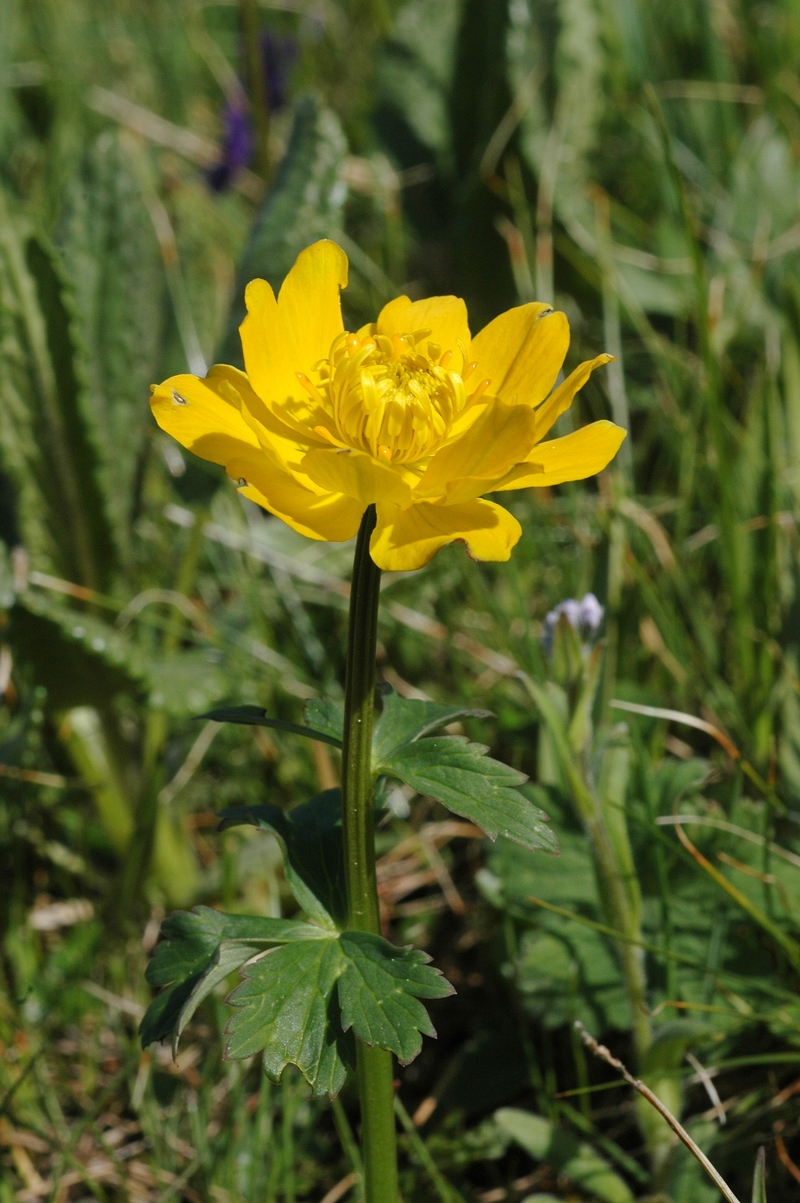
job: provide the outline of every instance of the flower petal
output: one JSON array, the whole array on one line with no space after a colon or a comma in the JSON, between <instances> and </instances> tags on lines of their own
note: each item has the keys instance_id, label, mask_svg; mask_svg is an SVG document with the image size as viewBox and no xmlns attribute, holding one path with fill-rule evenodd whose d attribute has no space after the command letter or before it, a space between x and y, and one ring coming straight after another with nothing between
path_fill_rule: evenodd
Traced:
<instances>
[{"instance_id":1,"label":"flower petal","mask_svg":"<svg viewBox=\"0 0 800 1203\"><path fill-rule=\"evenodd\" d=\"M603 470L613 458L627 434L626 430L608 421L602 420L590 424L564 437L536 445L529 455L526 463L518 465L499 483L493 487L493 491L503 491L528 487L544 487L571 481L583 480Z\"/></svg>"},{"instance_id":2,"label":"flower petal","mask_svg":"<svg viewBox=\"0 0 800 1203\"><path fill-rule=\"evenodd\" d=\"M534 302L508 310L489 323L473 340L471 354L477 365L473 378L477 382L488 377L491 381L489 392L511 404L537 405L550 393L563 363L569 344L569 325L565 314L551 311L549 306Z\"/></svg>"},{"instance_id":3,"label":"flower petal","mask_svg":"<svg viewBox=\"0 0 800 1203\"><path fill-rule=\"evenodd\" d=\"M253 433L261 446L266 448L291 470L299 470L301 458L312 448L323 445L321 439L308 432L299 432L283 423L254 392L246 375L231 365L214 365L209 371L207 380L221 396L239 405L242 417Z\"/></svg>"},{"instance_id":4,"label":"flower petal","mask_svg":"<svg viewBox=\"0 0 800 1203\"><path fill-rule=\"evenodd\" d=\"M248 315L239 328L247 374L257 395L286 422L295 427L314 426L318 420L316 404L299 384L296 373L309 374L317 361L328 356L332 341L343 329L339 292L347 283L347 257L334 242L323 240L302 251L286 278L276 301L272 288L265 280L255 279L248 284L245 293Z\"/></svg>"},{"instance_id":5,"label":"flower petal","mask_svg":"<svg viewBox=\"0 0 800 1203\"><path fill-rule=\"evenodd\" d=\"M481 411L468 431L436 453L415 490L415 498L447 498L449 503L465 501L490 491L489 484L505 475L512 466L527 458L535 443L536 417L535 412L526 406L509 405L499 400L491 400Z\"/></svg>"},{"instance_id":6,"label":"flower petal","mask_svg":"<svg viewBox=\"0 0 800 1203\"><path fill-rule=\"evenodd\" d=\"M331 448L310 451L302 460L301 468L318 487L355 498L364 506L376 502L390 502L402 506L408 506L412 500L411 487L399 470L364 453L353 450L342 451Z\"/></svg>"},{"instance_id":7,"label":"flower petal","mask_svg":"<svg viewBox=\"0 0 800 1203\"><path fill-rule=\"evenodd\" d=\"M302 251L283 283L278 298L278 307L292 339L292 353L297 365L295 369L307 371L319 360L328 356L333 341L343 329L341 313L340 290L346 288L348 280L348 260L344 251L332 240L320 240Z\"/></svg>"},{"instance_id":8,"label":"flower petal","mask_svg":"<svg viewBox=\"0 0 800 1203\"><path fill-rule=\"evenodd\" d=\"M377 504L377 524L371 538L370 553L377 566L386 571L409 571L419 569L429 562L442 547L455 541L465 542L470 557L477 560L507 561L522 532L521 524L507 511L489 500L474 500L465 504L448 506L421 502L404 511L394 506Z\"/></svg>"},{"instance_id":9,"label":"flower petal","mask_svg":"<svg viewBox=\"0 0 800 1203\"><path fill-rule=\"evenodd\" d=\"M402 296L385 305L375 326L375 332L379 334L410 333L424 329L431 330L430 341L438 344L443 352L450 350L456 357L459 351L459 342L469 354L471 340L466 305L462 299L452 296L433 297L412 303L408 297ZM454 366L457 371L461 368L460 360L456 358Z\"/></svg>"},{"instance_id":10,"label":"flower petal","mask_svg":"<svg viewBox=\"0 0 800 1203\"><path fill-rule=\"evenodd\" d=\"M604 353L589 361L585 361L578 366L547 399L537 410L537 439L542 439L560 415L570 407L576 394L586 383L593 370L614 360L614 356Z\"/></svg>"},{"instance_id":11,"label":"flower petal","mask_svg":"<svg viewBox=\"0 0 800 1203\"><path fill-rule=\"evenodd\" d=\"M204 380L189 374L173 376L154 389L150 401L152 411L159 426L173 437L183 446L201 458L226 466L230 459L258 447L258 439L243 417L238 403L238 394L227 389L224 382L215 378L212 373Z\"/></svg>"},{"instance_id":12,"label":"flower petal","mask_svg":"<svg viewBox=\"0 0 800 1203\"><path fill-rule=\"evenodd\" d=\"M279 518L301 534L312 539L339 542L345 542L356 534L365 507L357 501L337 493L315 493L304 487L288 472L262 454L252 454L235 459L228 466L228 473L235 479L248 481L238 491Z\"/></svg>"}]
</instances>

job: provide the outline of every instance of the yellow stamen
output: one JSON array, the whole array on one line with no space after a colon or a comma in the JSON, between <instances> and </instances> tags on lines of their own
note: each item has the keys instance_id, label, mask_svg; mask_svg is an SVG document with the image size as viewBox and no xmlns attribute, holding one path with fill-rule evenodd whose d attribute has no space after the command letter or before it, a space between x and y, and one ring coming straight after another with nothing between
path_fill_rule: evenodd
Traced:
<instances>
[{"instance_id":1,"label":"yellow stamen","mask_svg":"<svg viewBox=\"0 0 800 1203\"><path fill-rule=\"evenodd\" d=\"M296 372L296 377L303 388L312 398L320 404L324 406L324 400L317 389L308 377L303 372Z\"/></svg>"},{"instance_id":2,"label":"yellow stamen","mask_svg":"<svg viewBox=\"0 0 800 1203\"><path fill-rule=\"evenodd\" d=\"M425 462L447 441L452 424L468 403L467 392L461 376L449 367L453 352L442 354L439 344L427 344L427 354L420 349L430 330L363 337L344 332L334 340L328 360L314 366L314 384L301 372L297 378L327 413L331 424L315 427L315 435L338 448L360 450L386 463L405 464ZM478 397L488 385L488 380L478 392Z\"/></svg>"},{"instance_id":3,"label":"yellow stamen","mask_svg":"<svg viewBox=\"0 0 800 1203\"><path fill-rule=\"evenodd\" d=\"M480 382L469 398L470 403L473 403L480 399L486 391L490 385L491 381L490 379L485 379Z\"/></svg>"}]
</instances>

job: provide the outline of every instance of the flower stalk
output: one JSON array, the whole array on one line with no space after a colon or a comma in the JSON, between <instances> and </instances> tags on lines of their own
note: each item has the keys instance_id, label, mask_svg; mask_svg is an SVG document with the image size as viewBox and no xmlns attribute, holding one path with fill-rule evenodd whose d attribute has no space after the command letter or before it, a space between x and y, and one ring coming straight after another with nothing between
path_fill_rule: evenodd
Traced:
<instances>
[{"instance_id":1,"label":"flower stalk","mask_svg":"<svg viewBox=\"0 0 800 1203\"><path fill-rule=\"evenodd\" d=\"M374 845L374 788L371 754L374 710L377 619L381 571L372 560L368 544L376 523L375 506L369 506L363 515L357 539L351 588L345 684L345 708L343 754L343 826L349 929L380 935L380 924ZM365 1203L397 1203L398 1191L392 1053L357 1041L357 1070L362 1124L361 1128Z\"/></svg>"}]
</instances>

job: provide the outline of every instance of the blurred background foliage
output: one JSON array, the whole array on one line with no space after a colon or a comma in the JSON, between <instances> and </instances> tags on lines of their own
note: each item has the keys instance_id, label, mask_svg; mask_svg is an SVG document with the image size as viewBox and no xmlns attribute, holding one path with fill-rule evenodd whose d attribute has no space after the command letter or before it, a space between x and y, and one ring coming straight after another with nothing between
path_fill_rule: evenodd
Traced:
<instances>
[{"instance_id":1,"label":"blurred background foliage","mask_svg":"<svg viewBox=\"0 0 800 1203\"><path fill-rule=\"evenodd\" d=\"M440 1038L399 1074L404 1198L417 1200L714 1199L703 1171L601 1063L589 1063L570 1025L578 1018L649 1081L742 1196L749 1195L757 1149L765 1146L769 1200L795 1198L800 1174L800 749L798 543L800 496L800 8L791 0L312 0L293 1L8 0L0 7L0 949L0 1200L267 1201L359 1197L348 1089L337 1104L312 1103L295 1075L272 1087L255 1064L221 1063L222 998L205 1003L175 1064L167 1049L138 1050L135 1027L149 996L143 973L164 909L197 903L273 915L291 908L274 840L247 828L215 835L215 810L266 799L288 807L336 781L338 765L324 746L195 720L214 703L255 703L296 722L306 697L341 694L350 548L310 543L238 498L219 471L186 456L151 423L147 386L171 373L237 359L243 283L258 274L278 285L301 248L322 235L338 238L352 260L344 314L352 328L398 293L464 295L475 332L503 308L536 298L564 309L573 329L567 369L606 348L618 361L587 385L562 427L609 415L632 431L614 468L597 481L512 497L525 534L509 566L475 565L451 547L421 573L385 577L380 671L398 691L486 706L498 716L468 728L525 773L560 837L560 859L478 839L475 829L398 790L378 833L386 934L427 948L459 992L432 1010ZM563 619L543 646L544 616L563 599L591 591L607 608L601 641L592 650Z\"/></svg>"}]
</instances>

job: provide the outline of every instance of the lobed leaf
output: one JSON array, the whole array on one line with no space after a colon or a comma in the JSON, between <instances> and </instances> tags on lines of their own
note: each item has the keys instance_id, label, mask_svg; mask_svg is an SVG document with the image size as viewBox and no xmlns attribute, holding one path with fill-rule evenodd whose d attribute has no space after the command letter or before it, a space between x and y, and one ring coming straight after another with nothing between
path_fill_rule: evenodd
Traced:
<instances>
[{"instance_id":1,"label":"lobed leaf","mask_svg":"<svg viewBox=\"0 0 800 1203\"><path fill-rule=\"evenodd\" d=\"M377 770L399 779L421 793L436 799L452 810L476 823L493 840L501 834L528 848L557 852L557 839L547 824L548 816L517 788L527 780L524 774L486 755L488 750L485 745L470 743L464 736L430 738L405 744L383 759Z\"/></svg>"},{"instance_id":2,"label":"lobed leaf","mask_svg":"<svg viewBox=\"0 0 800 1203\"><path fill-rule=\"evenodd\" d=\"M292 940L318 938L320 930L302 922L253 916L227 915L207 907L197 907L191 912L175 912L162 923L161 932L162 938L147 968L146 977L151 985L165 987L148 1008L139 1028L143 1047L173 1034L176 1042L199 1004L217 982L267 945ZM236 946L218 955L225 940ZM223 964L231 966L225 973L218 972ZM240 951L241 959L234 963Z\"/></svg>"},{"instance_id":3,"label":"lobed leaf","mask_svg":"<svg viewBox=\"0 0 800 1203\"><path fill-rule=\"evenodd\" d=\"M326 791L291 811L285 812L275 805L264 804L248 807L233 807L220 812L220 831L239 824L250 824L275 835L282 847L286 877L298 903L313 921L329 928L344 926L347 911L341 821L341 796L339 788Z\"/></svg>"},{"instance_id":4,"label":"lobed leaf","mask_svg":"<svg viewBox=\"0 0 800 1203\"><path fill-rule=\"evenodd\" d=\"M395 750L406 744L418 740L443 726L463 717L490 717L492 712L486 710L455 706L447 706L424 700L401 698L392 688L387 688L383 696L383 710L376 723L373 735L373 761L380 766Z\"/></svg>"},{"instance_id":5,"label":"lobed leaf","mask_svg":"<svg viewBox=\"0 0 800 1203\"><path fill-rule=\"evenodd\" d=\"M243 983L232 992L227 1001L236 1009L226 1028L225 1058L241 1059L262 1051L265 1073L277 1082L286 1064L295 1064L309 1081L313 1097L337 1094L344 1081L348 1065L354 1065L353 1040L342 1029L335 986L343 970L343 953L339 940L332 935L312 942L293 943L267 952L243 970Z\"/></svg>"},{"instance_id":6,"label":"lobed leaf","mask_svg":"<svg viewBox=\"0 0 800 1203\"><path fill-rule=\"evenodd\" d=\"M427 953L409 947L397 948L380 937L362 932L344 932L339 941L347 962L338 985L343 1027L352 1030L362 1042L394 1051L402 1064L407 1064L417 1056L421 1048L421 1035L435 1036L436 1032L425 1009L417 998L441 998L454 994L454 988L430 963Z\"/></svg>"}]
</instances>

